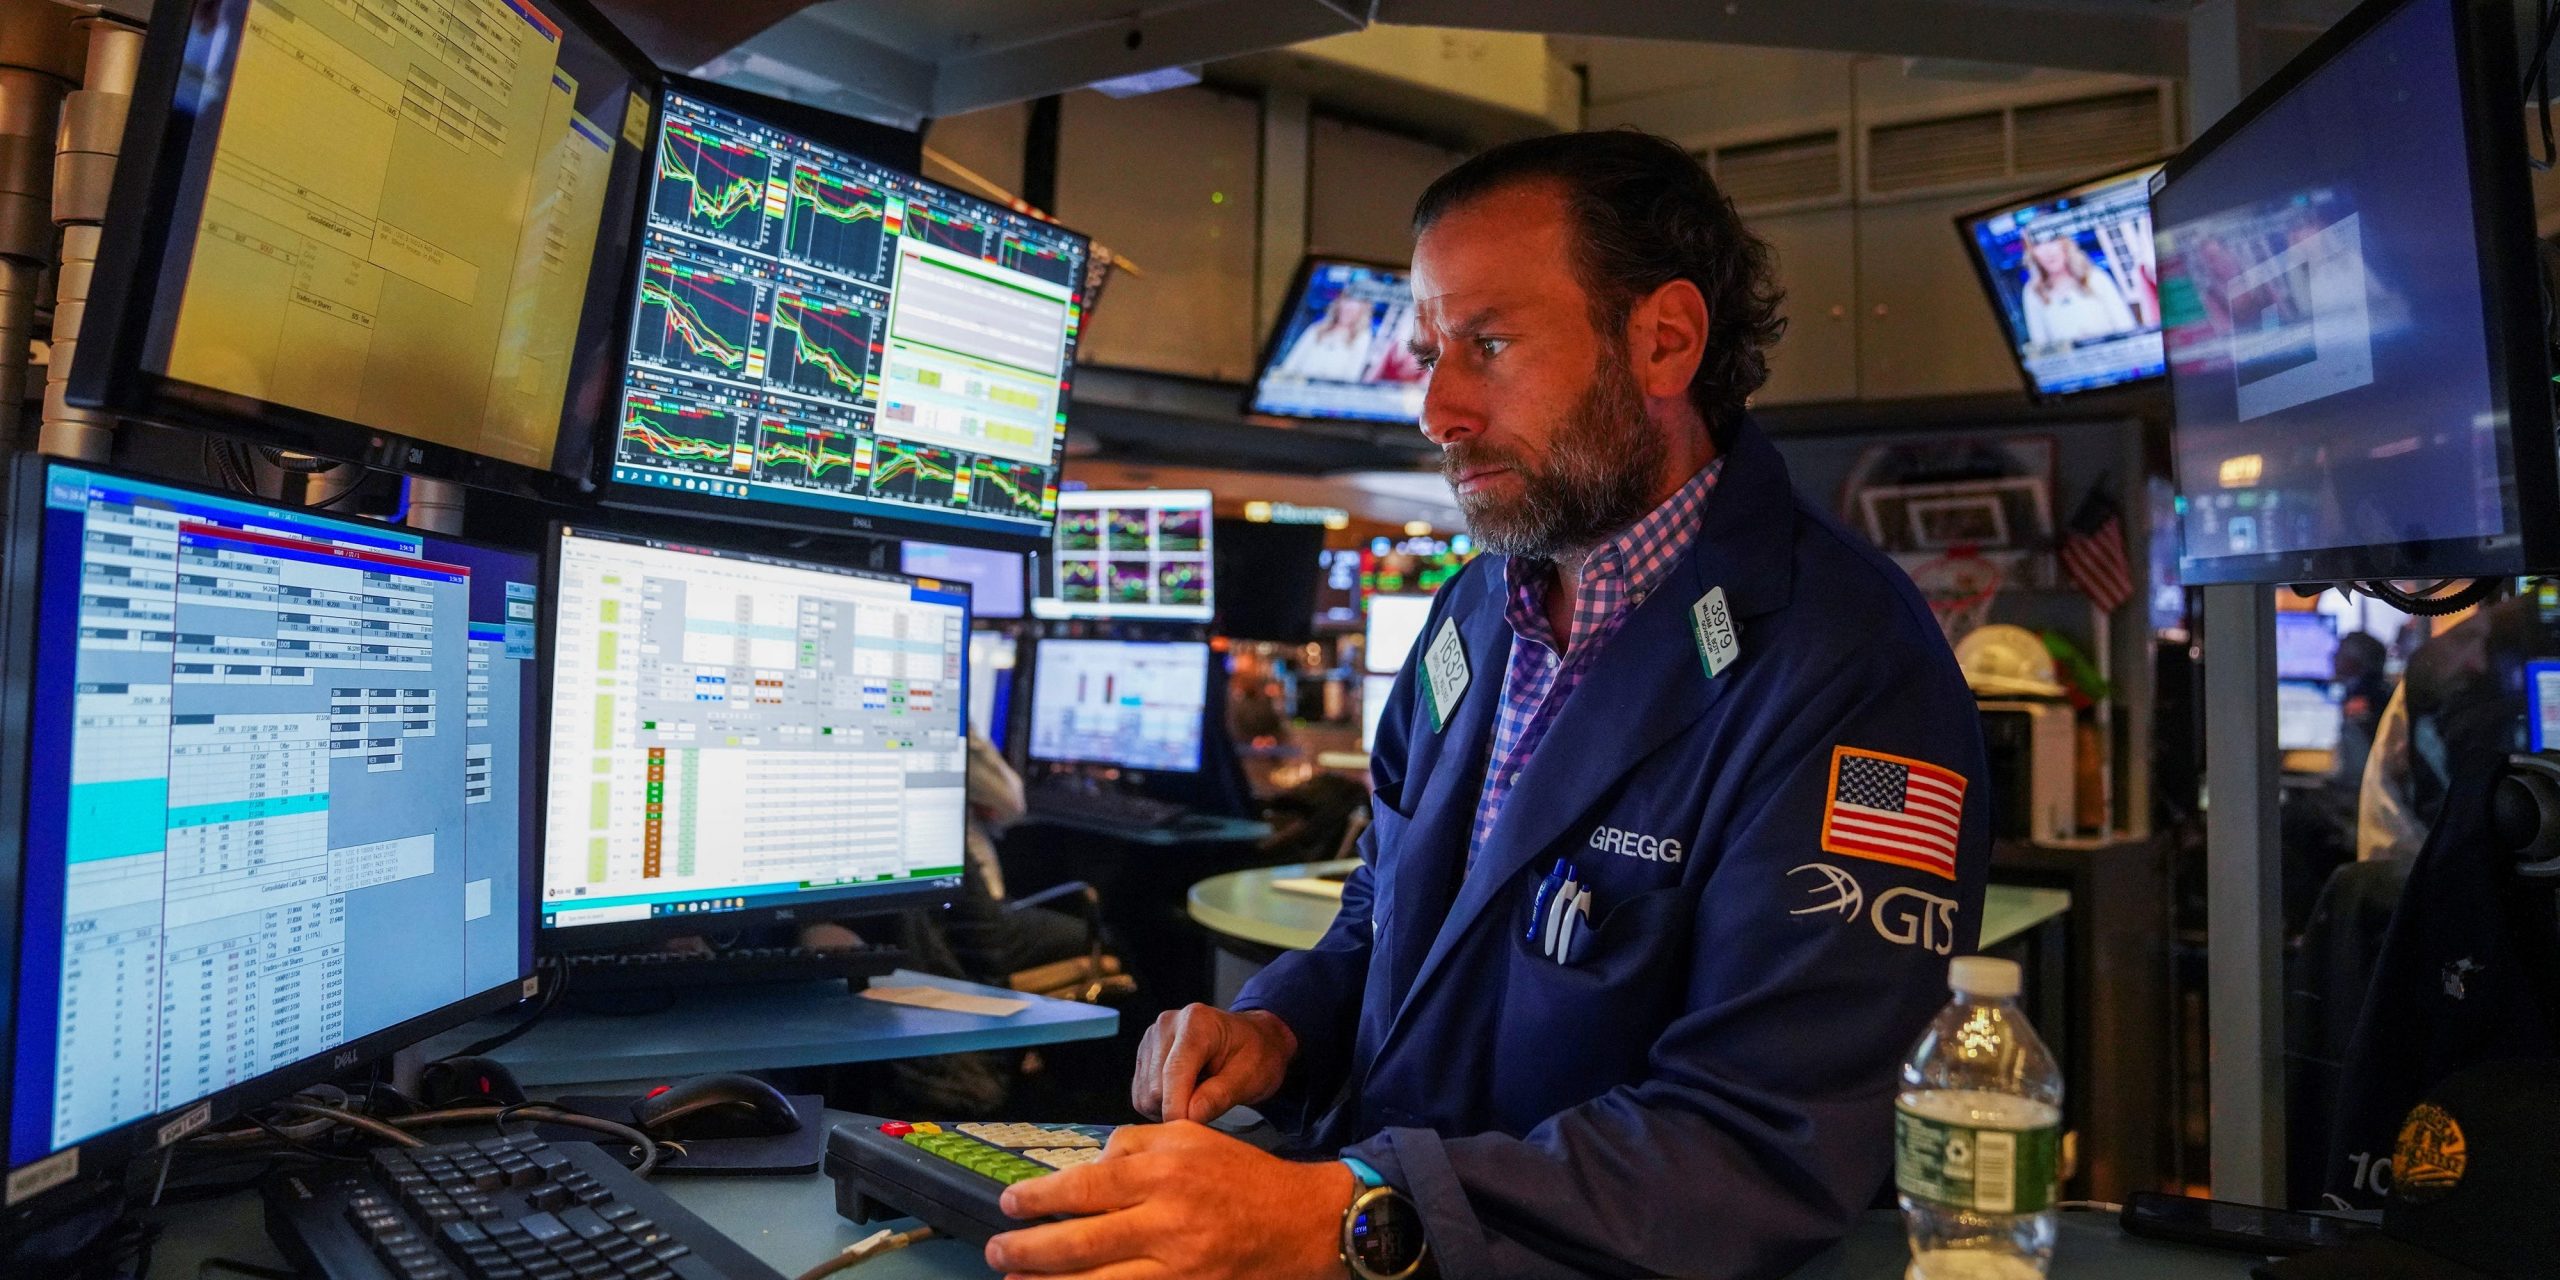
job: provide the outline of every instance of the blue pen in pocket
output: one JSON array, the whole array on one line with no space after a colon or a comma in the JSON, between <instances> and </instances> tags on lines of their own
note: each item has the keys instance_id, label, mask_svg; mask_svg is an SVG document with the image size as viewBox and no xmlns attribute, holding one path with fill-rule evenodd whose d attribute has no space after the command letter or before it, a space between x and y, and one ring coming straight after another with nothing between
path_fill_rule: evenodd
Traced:
<instances>
[{"instance_id":1,"label":"blue pen in pocket","mask_svg":"<svg viewBox=\"0 0 2560 1280\"><path fill-rule=\"evenodd\" d=\"M1541 882L1534 894L1526 932L1526 942L1544 954L1552 954L1549 945L1552 907L1570 880L1569 863L1561 858L1554 868Z\"/></svg>"}]
</instances>

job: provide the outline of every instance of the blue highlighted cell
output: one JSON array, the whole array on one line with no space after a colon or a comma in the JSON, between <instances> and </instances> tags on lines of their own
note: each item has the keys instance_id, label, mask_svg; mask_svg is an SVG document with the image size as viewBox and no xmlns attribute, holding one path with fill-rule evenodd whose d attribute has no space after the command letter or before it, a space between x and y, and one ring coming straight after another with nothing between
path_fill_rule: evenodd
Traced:
<instances>
[{"instance_id":1,"label":"blue highlighted cell","mask_svg":"<svg viewBox=\"0 0 2560 1280\"><path fill-rule=\"evenodd\" d=\"M167 779L151 778L75 784L71 787L66 827L68 861L74 864L156 852L165 849Z\"/></svg>"}]
</instances>

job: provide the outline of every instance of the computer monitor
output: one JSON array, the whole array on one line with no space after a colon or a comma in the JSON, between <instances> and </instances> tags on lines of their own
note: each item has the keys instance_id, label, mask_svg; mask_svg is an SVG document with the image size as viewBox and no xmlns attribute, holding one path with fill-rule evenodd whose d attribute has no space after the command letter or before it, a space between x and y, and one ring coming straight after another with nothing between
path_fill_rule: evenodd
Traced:
<instances>
[{"instance_id":1,"label":"computer monitor","mask_svg":"<svg viewBox=\"0 0 2560 1280\"><path fill-rule=\"evenodd\" d=\"M2525 684L2529 751L2538 752L2560 749L2560 660L2538 659L2525 663Z\"/></svg>"},{"instance_id":2,"label":"computer monitor","mask_svg":"<svg viewBox=\"0 0 2560 1280\"><path fill-rule=\"evenodd\" d=\"M1018 644L1015 636L1003 631L976 630L971 633L968 644L969 723L971 730L1001 751L1007 749L1011 702L1018 658Z\"/></svg>"},{"instance_id":3,"label":"computer monitor","mask_svg":"<svg viewBox=\"0 0 2560 1280\"><path fill-rule=\"evenodd\" d=\"M1214 614L1211 494L1208 490L1080 490L1059 495L1052 593L1033 600L1034 616L1046 619L1097 618L1207 622Z\"/></svg>"},{"instance_id":4,"label":"computer monitor","mask_svg":"<svg viewBox=\"0 0 2560 1280\"><path fill-rule=\"evenodd\" d=\"M1090 243L1082 235L882 164L842 127L818 131L785 104L684 81L668 88L654 146L656 164L637 276L619 432L605 477L609 502L794 526L917 530L936 540L1036 547L1053 523Z\"/></svg>"},{"instance_id":5,"label":"computer monitor","mask_svg":"<svg viewBox=\"0 0 2560 1280\"><path fill-rule=\"evenodd\" d=\"M1355 629L1360 625L1364 595L1362 581L1362 552L1355 549L1329 549L1321 552L1319 559L1320 574L1315 621L1319 628L1331 631Z\"/></svg>"},{"instance_id":6,"label":"computer monitor","mask_svg":"<svg viewBox=\"0 0 2560 1280\"><path fill-rule=\"evenodd\" d=\"M1313 639L1325 532L1321 525L1272 523L1222 517L1214 521L1216 581L1252 584L1249 590L1229 590L1218 594L1216 632L1229 638L1296 645Z\"/></svg>"},{"instance_id":7,"label":"computer monitor","mask_svg":"<svg viewBox=\"0 0 2560 1280\"><path fill-rule=\"evenodd\" d=\"M122 472L25 455L15 471L7 559L7 784L0 787L0 855L2 929L0 1008L15 1004L0 1065L11 1199L87 1174L530 994L533 880L537 558L529 555L170 485Z\"/></svg>"},{"instance_id":8,"label":"computer monitor","mask_svg":"<svg viewBox=\"0 0 2560 1280\"><path fill-rule=\"evenodd\" d=\"M2278 678L2327 682L2333 678L2339 639L2334 618L2324 613L2308 611L2286 611L2275 614L2277 670Z\"/></svg>"},{"instance_id":9,"label":"computer monitor","mask_svg":"<svg viewBox=\"0 0 2560 1280\"><path fill-rule=\"evenodd\" d=\"M2350 14L2165 168L2154 186L2181 534L2184 582L2290 582L2511 575L2560 558L2560 460L2555 458L2537 253L2507 6L2467 0L2373 0Z\"/></svg>"},{"instance_id":10,"label":"computer monitor","mask_svg":"<svg viewBox=\"0 0 2560 1280\"><path fill-rule=\"evenodd\" d=\"M541 901L544 947L566 951L785 919L865 913L949 898L960 883L965 829L968 597L959 586L568 525L555 538L548 808Z\"/></svg>"},{"instance_id":11,"label":"computer monitor","mask_svg":"<svg viewBox=\"0 0 2560 1280\"><path fill-rule=\"evenodd\" d=\"M1964 215L1957 224L2030 391L2040 397L2055 397L2158 377L2163 371L2159 293L2148 189L2156 161Z\"/></svg>"},{"instance_id":12,"label":"computer monitor","mask_svg":"<svg viewBox=\"0 0 2560 1280\"><path fill-rule=\"evenodd\" d=\"M1392 675L1400 670L1418 642L1429 615L1433 596L1380 594L1371 596L1368 601L1363 661L1370 673Z\"/></svg>"},{"instance_id":13,"label":"computer monitor","mask_svg":"<svg viewBox=\"0 0 2560 1280\"><path fill-rule=\"evenodd\" d=\"M971 588L973 618L978 619L1020 619L1025 611L1027 564L1022 553L906 540L901 545L900 570L912 576L965 583Z\"/></svg>"},{"instance_id":14,"label":"computer monitor","mask_svg":"<svg viewBox=\"0 0 2560 1280\"><path fill-rule=\"evenodd\" d=\"M2343 715L2339 694L2327 680L2279 680L2277 695L2277 746L2280 751L2335 751L2342 735Z\"/></svg>"},{"instance_id":15,"label":"computer monitor","mask_svg":"<svg viewBox=\"0 0 2560 1280\"><path fill-rule=\"evenodd\" d=\"M1250 412L1292 417L1412 424L1420 420L1426 374L1407 348L1416 319L1407 269L1340 258L1311 257L1303 261L1263 354L1249 403Z\"/></svg>"},{"instance_id":16,"label":"computer monitor","mask_svg":"<svg viewBox=\"0 0 2560 1280\"><path fill-rule=\"evenodd\" d=\"M1361 686L1362 710L1361 744L1364 752L1374 750L1376 735L1394 685L1395 677L1391 675L1364 675Z\"/></svg>"},{"instance_id":17,"label":"computer monitor","mask_svg":"<svg viewBox=\"0 0 2560 1280\"><path fill-rule=\"evenodd\" d=\"M1360 581L1362 593L1407 594L1431 594L1454 577L1477 554L1471 536L1461 533L1446 539L1431 536L1409 537L1399 541L1381 536L1373 539L1361 558Z\"/></svg>"},{"instance_id":18,"label":"computer monitor","mask_svg":"<svg viewBox=\"0 0 2560 1280\"><path fill-rule=\"evenodd\" d=\"M1155 772L1194 773L1200 771L1206 722L1210 649L1202 642L1047 639L1035 645L1029 758L1050 763L1100 765Z\"/></svg>"},{"instance_id":19,"label":"computer monitor","mask_svg":"<svg viewBox=\"0 0 2560 1280\"><path fill-rule=\"evenodd\" d=\"M619 366L613 337L658 75L646 57L582 0L514 0L447 14L327 0L196 0L156 7L139 70L79 348L67 394L72 402L418 474L514 489L554 472L584 478L591 426L609 414Z\"/></svg>"}]
</instances>

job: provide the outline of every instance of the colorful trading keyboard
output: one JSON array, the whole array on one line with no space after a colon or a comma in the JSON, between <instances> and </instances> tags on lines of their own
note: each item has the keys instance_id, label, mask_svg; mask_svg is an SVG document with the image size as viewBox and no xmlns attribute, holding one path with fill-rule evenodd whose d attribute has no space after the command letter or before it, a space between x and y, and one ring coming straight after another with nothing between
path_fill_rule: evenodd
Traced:
<instances>
[{"instance_id":1,"label":"colorful trading keyboard","mask_svg":"<svg viewBox=\"0 0 2560 1280\"><path fill-rule=\"evenodd\" d=\"M1022 1224L1003 1213L999 1200L1004 1186L1099 1159L1114 1126L1007 1122L908 1122L862 1117L853 1124L838 1126L830 1133L826 1169L836 1182L838 1214L857 1223L912 1216L948 1235L977 1242Z\"/></svg>"}]
</instances>

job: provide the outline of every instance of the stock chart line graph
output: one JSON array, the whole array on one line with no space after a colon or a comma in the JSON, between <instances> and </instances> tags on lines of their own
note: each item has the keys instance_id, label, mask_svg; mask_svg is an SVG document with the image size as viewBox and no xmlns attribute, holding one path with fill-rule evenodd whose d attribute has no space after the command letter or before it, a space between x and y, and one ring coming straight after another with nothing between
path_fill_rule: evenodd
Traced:
<instances>
[{"instance_id":1,"label":"stock chart line graph","mask_svg":"<svg viewBox=\"0 0 2560 1280\"><path fill-rule=\"evenodd\" d=\"M801 290L786 288L777 291L772 310L773 335L765 365L770 383L806 394L861 404L876 399L878 356L874 349L881 318L873 304L835 300Z\"/></svg>"},{"instance_id":2,"label":"stock chart line graph","mask_svg":"<svg viewBox=\"0 0 2560 1280\"><path fill-rule=\"evenodd\" d=\"M724 375L754 374L759 363L751 350L760 284L752 279L663 254L650 254L645 263L634 343L636 353L675 368Z\"/></svg>"},{"instance_id":3,"label":"stock chart line graph","mask_svg":"<svg viewBox=\"0 0 2560 1280\"><path fill-rule=\"evenodd\" d=\"M983 258L988 250L989 228L982 222L911 201L907 206L904 225L908 234L917 236L928 243L959 252L974 258Z\"/></svg>"},{"instance_id":4,"label":"stock chart line graph","mask_svg":"<svg viewBox=\"0 0 2560 1280\"><path fill-rule=\"evenodd\" d=\"M974 463L970 495L971 505L981 511L1034 518L1041 514L1048 478L1047 469L1036 465L981 458Z\"/></svg>"},{"instance_id":5,"label":"stock chart line graph","mask_svg":"<svg viewBox=\"0 0 2560 1280\"><path fill-rule=\"evenodd\" d=\"M764 420L755 454L757 478L775 483L840 485L849 478L855 464L855 446L850 432L783 420Z\"/></svg>"},{"instance_id":6,"label":"stock chart line graph","mask_svg":"<svg viewBox=\"0 0 2560 1280\"><path fill-rule=\"evenodd\" d=\"M888 282L890 264L884 249L887 202L880 190L825 169L804 165L794 166L789 181L782 249L785 255L819 268L883 286Z\"/></svg>"},{"instance_id":7,"label":"stock chart line graph","mask_svg":"<svg viewBox=\"0 0 2560 1280\"><path fill-rule=\"evenodd\" d=\"M736 415L716 407L684 403L656 396L635 395L629 399L621 435L626 457L690 471L713 472L728 470L739 432Z\"/></svg>"},{"instance_id":8,"label":"stock chart line graph","mask_svg":"<svg viewBox=\"0 0 2560 1280\"><path fill-rule=\"evenodd\" d=\"M1075 265L1058 244L1050 243L1034 243L1008 233L999 238L997 264L1056 285L1072 287L1079 283L1074 279Z\"/></svg>"},{"instance_id":9,"label":"stock chart line graph","mask_svg":"<svg viewBox=\"0 0 2560 1280\"><path fill-rule=\"evenodd\" d=\"M698 124L669 122L660 151L652 213L656 219L696 235L749 249L762 249L770 233L761 210L776 159L768 150L721 136Z\"/></svg>"},{"instance_id":10,"label":"stock chart line graph","mask_svg":"<svg viewBox=\"0 0 2560 1280\"><path fill-rule=\"evenodd\" d=\"M909 502L942 505L952 503L961 464L956 454L949 450L885 440L879 444L869 483L872 493Z\"/></svg>"}]
</instances>

